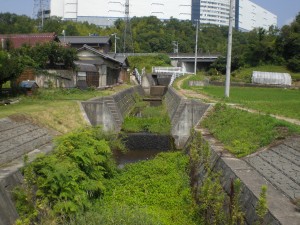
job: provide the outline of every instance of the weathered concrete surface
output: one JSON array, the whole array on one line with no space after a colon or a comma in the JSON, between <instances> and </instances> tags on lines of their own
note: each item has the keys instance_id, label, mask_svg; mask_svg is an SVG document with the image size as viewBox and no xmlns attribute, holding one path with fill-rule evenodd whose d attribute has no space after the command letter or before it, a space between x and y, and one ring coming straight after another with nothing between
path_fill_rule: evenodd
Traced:
<instances>
[{"instance_id":1,"label":"weathered concrete surface","mask_svg":"<svg viewBox=\"0 0 300 225\"><path fill-rule=\"evenodd\" d=\"M45 129L33 124L26 120L17 122L12 120L13 119L5 118L0 120L0 166L5 163L9 162L31 151L37 147L45 144L51 141L52 139L51 135L49 135L49 131Z\"/></svg>"},{"instance_id":2,"label":"weathered concrete surface","mask_svg":"<svg viewBox=\"0 0 300 225\"><path fill-rule=\"evenodd\" d=\"M52 135L49 131L25 120L21 121L14 121L8 118L0 119L0 225L10 225L14 223L18 216L12 198L12 189L22 182L22 176L19 170L23 165L23 157L26 153L29 157L29 161L31 161L35 158L37 154L46 153L52 150L52 143L51 145Z\"/></svg>"},{"instance_id":3,"label":"weathered concrete surface","mask_svg":"<svg viewBox=\"0 0 300 225\"><path fill-rule=\"evenodd\" d=\"M87 101L81 102L83 108L87 117L92 125L94 126L98 125L102 125L104 130L108 131L109 130L120 131L122 123L126 114L128 114L135 102L135 94L144 95L144 92L141 86L134 86L134 87L127 89L113 95L99 98L95 98Z\"/></svg>"},{"instance_id":4,"label":"weathered concrete surface","mask_svg":"<svg viewBox=\"0 0 300 225\"><path fill-rule=\"evenodd\" d=\"M150 95L153 96L160 96L160 97L164 96L167 90L167 86L152 86L150 89Z\"/></svg>"},{"instance_id":5,"label":"weathered concrete surface","mask_svg":"<svg viewBox=\"0 0 300 225\"><path fill-rule=\"evenodd\" d=\"M222 171L221 181L224 189L229 195L231 186L231 182L237 178L239 178L242 182L241 201L241 205L245 213L246 223L252 225L257 220L257 216L255 212L255 208L260 194L262 185L267 185L267 202L269 210L265 218L265 224L278 225L276 224L293 225L299 225L300 217L300 212L296 210L296 206L291 203L290 199L283 195L281 191L274 187L272 183L267 180L253 167L245 160L236 158L225 150L223 145L212 136L206 129L196 129L201 132L204 139L209 144L212 156L211 163L213 170L218 171ZM205 172L202 167L202 172L200 172L201 177L205 176ZM294 142L287 140L287 146L291 142L295 144Z\"/></svg>"},{"instance_id":6,"label":"weathered concrete surface","mask_svg":"<svg viewBox=\"0 0 300 225\"><path fill-rule=\"evenodd\" d=\"M274 146L267 148L262 151L250 156L246 157L245 160L246 161L278 189L282 191L282 193L288 197L293 200L300 198L300 136L294 136Z\"/></svg>"},{"instance_id":7,"label":"weathered concrete surface","mask_svg":"<svg viewBox=\"0 0 300 225\"><path fill-rule=\"evenodd\" d=\"M175 140L175 145L176 143L177 148L183 148L187 141L190 136L190 132L193 127L199 122L201 118L210 106L211 105L195 100L187 99L178 95L173 87L169 87L167 92L165 96L165 102L167 106L168 112L171 119L172 129L171 133Z\"/></svg>"}]
</instances>

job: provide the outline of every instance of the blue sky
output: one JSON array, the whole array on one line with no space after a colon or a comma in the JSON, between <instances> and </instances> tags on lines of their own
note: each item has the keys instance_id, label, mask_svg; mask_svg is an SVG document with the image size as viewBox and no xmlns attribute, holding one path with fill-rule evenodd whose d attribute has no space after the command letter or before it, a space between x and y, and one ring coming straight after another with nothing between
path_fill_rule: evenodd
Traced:
<instances>
[{"instance_id":1,"label":"blue sky","mask_svg":"<svg viewBox=\"0 0 300 225\"><path fill-rule=\"evenodd\" d=\"M280 27L291 22L300 11L300 1L298 0L250 0L253 2L270 11L278 16L278 26ZM34 0L0 0L0 12L10 12L18 14L24 14L30 16L31 18L33 14L34 4Z\"/></svg>"}]
</instances>

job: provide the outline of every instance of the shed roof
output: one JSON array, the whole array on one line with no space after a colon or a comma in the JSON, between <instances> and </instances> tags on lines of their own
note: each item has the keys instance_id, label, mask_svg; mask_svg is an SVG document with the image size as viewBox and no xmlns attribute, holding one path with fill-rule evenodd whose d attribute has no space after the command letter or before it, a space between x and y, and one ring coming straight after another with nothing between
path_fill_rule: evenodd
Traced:
<instances>
[{"instance_id":1,"label":"shed roof","mask_svg":"<svg viewBox=\"0 0 300 225\"><path fill-rule=\"evenodd\" d=\"M118 60L113 58L107 54L101 52L96 49L91 47L87 45L82 46L84 47L78 49L77 51L79 52L83 50L87 50L103 58L119 64L122 65L123 65L123 62L122 62Z\"/></svg>"},{"instance_id":2,"label":"shed roof","mask_svg":"<svg viewBox=\"0 0 300 225\"><path fill-rule=\"evenodd\" d=\"M0 35L0 39L9 40L11 41L14 48L18 48L26 44L32 46L33 46L39 43L45 43L53 41L59 41L55 33L42 33L38 34L4 34Z\"/></svg>"},{"instance_id":3,"label":"shed roof","mask_svg":"<svg viewBox=\"0 0 300 225\"><path fill-rule=\"evenodd\" d=\"M252 76L252 83L264 84L273 85L285 85L289 86L292 84L292 80L290 74L286 73L271 72L253 71Z\"/></svg>"},{"instance_id":4,"label":"shed roof","mask_svg":"<svg viewBox=\"0 0 300 225\"><path fill-rule=\"evenodd\" d=\"M58 36L59 40L62 42L73 44L110 44L110 37L108 36Z\"/></svg>"},{"instance_id":5,"label":"shed roof","mask_svg":"<svg viewBox=\"0 0 300 225\"><path fill-rule=\"evenodd\" d=\"M22 81L19 85L20 87L25 88L39 87L35 81L33 80L30 80L26 81Z\"/></svg>"}]
</instances>

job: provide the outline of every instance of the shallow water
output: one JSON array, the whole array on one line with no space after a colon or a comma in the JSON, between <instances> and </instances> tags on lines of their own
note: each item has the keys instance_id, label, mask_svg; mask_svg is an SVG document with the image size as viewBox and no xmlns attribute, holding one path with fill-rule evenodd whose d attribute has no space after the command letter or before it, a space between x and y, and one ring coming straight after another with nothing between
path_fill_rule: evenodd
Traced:
<instances>
[{"instance_id":1,"label":"shallow water","mask_svg":"<svg viewBox=\"0 0 300 225\"><path fill-rule=\"evenodd\" d=\"M165 152L166 151L158 150L130 150L125 153L120 153L122 152L116 151L114 153L114 157L117 163L118 167L119 168L123 168L126 164L131 163L140 162L138 161L153 159L157 154L161 152Z\"/></svg>"}]
</instances>

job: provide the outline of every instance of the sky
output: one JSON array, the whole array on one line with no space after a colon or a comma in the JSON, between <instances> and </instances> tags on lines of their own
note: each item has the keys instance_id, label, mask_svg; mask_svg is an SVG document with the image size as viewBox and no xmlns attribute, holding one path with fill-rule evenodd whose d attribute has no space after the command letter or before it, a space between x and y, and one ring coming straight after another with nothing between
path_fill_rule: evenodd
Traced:
<instances>
[{"instance_id":1,"label":"sky","mask_svg":"<svg viewBox=\"0 0 300 225\"><path fill-rule=\"evenodd\" d=\"M278 27L282 27L283 25L291 23L294 19L296 15L300 12L300 0L251 0L251 1L273 13L278 16ZM34 4L34 0L0 0L0 12L9 12L19 14L24 14L31 17L33 16Z\"/></svg>"}]
</instances>

